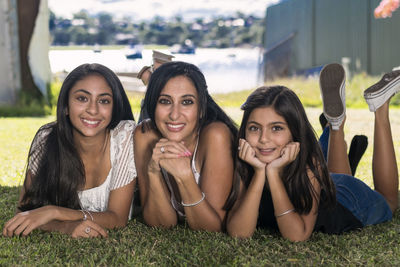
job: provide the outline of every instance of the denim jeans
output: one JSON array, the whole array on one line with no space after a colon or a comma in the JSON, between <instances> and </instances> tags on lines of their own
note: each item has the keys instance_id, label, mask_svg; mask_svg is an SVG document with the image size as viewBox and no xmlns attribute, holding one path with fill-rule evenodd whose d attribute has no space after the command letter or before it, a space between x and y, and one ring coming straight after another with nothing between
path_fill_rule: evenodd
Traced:
<instances>
[{"instance_id":1,"label":"denim jeans","mask_svg":"<svg viewBox=\"0 0 400 267\"><path fill-rule=\"evenodd\" d=\"M392 219L392 213L388 204L384 197L378 192L372 189L362 181L350 175L344 174L339 174L331 173L331 177L336 187L336 195L337 201L349 210L364 226L381 223ZM329 127L326 127L320 137L319 142L326 161L327 155L329 140Z\"/></svg>"}]
</instances>

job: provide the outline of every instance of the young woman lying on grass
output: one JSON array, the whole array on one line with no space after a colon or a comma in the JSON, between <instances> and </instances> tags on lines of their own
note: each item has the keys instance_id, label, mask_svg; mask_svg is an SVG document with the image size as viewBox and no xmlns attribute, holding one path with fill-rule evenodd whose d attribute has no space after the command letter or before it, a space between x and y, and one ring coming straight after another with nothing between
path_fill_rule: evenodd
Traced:
<instances>
[{"instance_id":1,"label":"young woman lying on grass","mask_svg":"<svg viewBox=\"0 0 400 267\"><path fill-rule=\"evenodd\" d=\"M227 229L230 235L237 237L250 237L258 226L278 229L282 236L292 241L308 240L314 230L329 233L339 233L368 225L381 223L390 220L398 205L398 173L389 120L389 100L400 88L400 72L388 73L380 82L366 90L364 94L371 111L375 111L375 123L373 161L372 166L375 190L370 189L366 184L352 176L347 156L343 130L345 118L345 94L344 90L345 74L343 68L338 64L330 64L322 70L320 78L321 92L323 96L324 114L330 125L330 132L327 165L300 100L292 90L281 86L259 88L250 95L242 107L244 114L239 134L237 174L242 178L239 197L228 216Z\"/></svg>"},{"instance_id":2,"label":"young woman lying on grass","mask_svg":"<svg viewBox=\"0 0 400 267\"><path fill-rule=\"evenodd\" d=\"M122 227L126 225L130 211L135 184L136 171L134 163L133 144L133 134L135 123L128 99L118 78L110 69L99 64L83 64L72 71L66 78L61 89L57 106L57 120L41 127L33 140L28 157L28 164L24 185L20 195L18 213L4 225L3 236L27 235L37 228L48 231L59 231L75 237L90 237L107 236L106 228Z\"/></svg>"},{"instance_id":3,"label":"young woman lying on grass","mask_svg":"<svg viewBox=\"0 0 400 267\"><path fill-rule=\"evenodd\" d=\"M144 106L150 119L144 121L136 128L134 137L135 147L135 154L143 216L146 223L152 226L171 227L177 224L179 219L185 218L190 228L212 231L221 231L225 219L226 211L230 206L227 202L232 186L234 166L234 143L237 133L237 129L232 121L214 101L208 93L205 78L199 69L194 65L182 62L170 62L164 64L155 70L150 79L144 101Z\"/></svg>"}]
</instances>

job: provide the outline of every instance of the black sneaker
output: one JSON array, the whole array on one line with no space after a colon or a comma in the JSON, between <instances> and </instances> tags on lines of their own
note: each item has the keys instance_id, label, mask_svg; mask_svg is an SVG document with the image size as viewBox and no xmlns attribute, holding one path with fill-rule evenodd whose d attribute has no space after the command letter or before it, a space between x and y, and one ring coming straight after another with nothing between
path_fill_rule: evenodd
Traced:
<instances>
[{"instance_id":1,"label":"black sneaker","mask_svg":"<svg viewBox=\"0 0 400 267\"><path fill-rule=\"evenodd\" d=\"M358 165L368 146L368 137L364 135L355 135L352 140L351 143L348 156L351 170L352 172L353 177L355 173Z\"/></svg>"}]
</instances>

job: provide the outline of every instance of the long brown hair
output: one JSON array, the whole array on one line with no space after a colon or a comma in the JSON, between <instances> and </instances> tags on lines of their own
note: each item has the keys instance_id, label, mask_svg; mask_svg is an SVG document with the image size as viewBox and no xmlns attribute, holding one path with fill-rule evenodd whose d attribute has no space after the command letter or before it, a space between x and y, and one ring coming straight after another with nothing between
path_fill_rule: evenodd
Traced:
<instances>
[{"instance_id":1,"label":"long brown hair","mask_svg":"<svg viewBox=\"0 0 400 267\"><path fill-rule=\"evenodd\" d=\"M77 189L85 183L85 173L83 164L74 144L72 131L73 127L67 114L69 90L79 81L91 75L97 75L101 76L106 80L112 91L113 95L113 105L112 118L108 128L112 129L117 126L121 120L134 120L128 98L119 79L112 70L100 64L93 64L83 64L74 69L66 78L63 83L58 99L57 108L57 120L41 127L36 135L34 140L39 136L40 131L47 131L48 134L45 140L36 147L31 146L28 157L28 162L34 157L39 156L37 170L33 175L31 184L27 186L27 179L25 177L24 189L25 192L21 202L20 211L29 210L48 205L53 205L76 209L80 209L80 206ZM30 170L26 169L26 176Z\"/></svg>"},{"instance_id":2,"label":"long brown hair","mask_svg":"<svg viewBox=\"0 0 400 267\"><path fill-rule=\"evenodd\" d=\"M237 145L239 138L245 138L245 132L247 123L250 115L254 109L262 107L272 107L278 115L282 116L286 120L294 141L300 143L300 152L296 159L285 168L282 177L285 187L292 202L297 212L305 215L311 211L314 197L316 193L307 174L308 170L311 170L324 192L326 197L325 202L328 206L332 206L336 200L335 187L331 179L319 144L317 140L315 132L308 119L303 106L296 94L291 90L283 86L272 86L270 87L261 87L255 90L247 99L241 108L244 112L238 136ZM247 188L252 178L254 173L253 168L248 164L236 156L235 179L242 179Z\"/></svg>"}]
</instances>

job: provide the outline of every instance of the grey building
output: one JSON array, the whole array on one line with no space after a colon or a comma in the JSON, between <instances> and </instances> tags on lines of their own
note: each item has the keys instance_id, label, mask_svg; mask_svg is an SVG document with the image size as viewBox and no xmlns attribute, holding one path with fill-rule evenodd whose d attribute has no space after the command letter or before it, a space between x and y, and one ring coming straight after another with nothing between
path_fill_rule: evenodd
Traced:
<instances>
[{"instance_id":1,"label":"grey building","mask_svg":"<svg viewBox=\"0 0 400 267\"><path fill-rule=\"evenodd\" d=\"M400 65L400 11L394 11L392 18L376 19L373 14L374 10L379 4L380 0L285 0L267 8L266 21L264 64L265 79L281 76L297 74L305 74L318 72L322 66L328 63L335 62L348 64L349 72L365 72L372 75L379 75Z\"/></svg>"}]
</instances>

